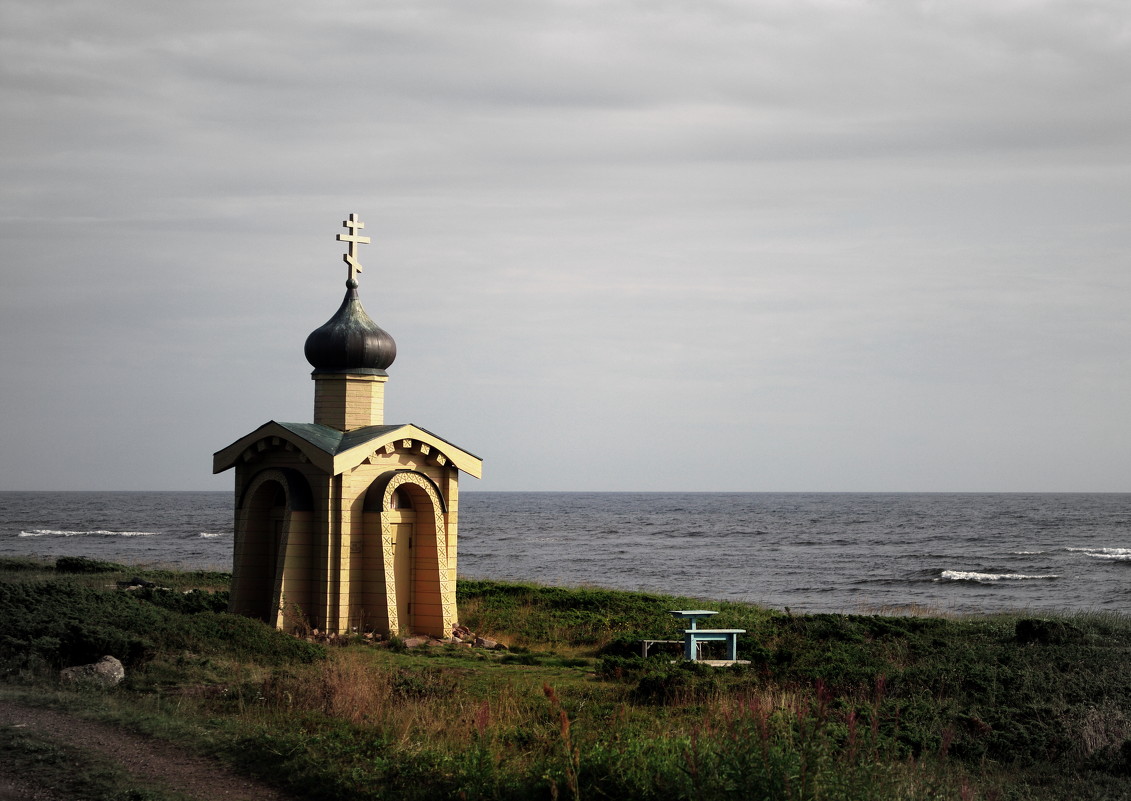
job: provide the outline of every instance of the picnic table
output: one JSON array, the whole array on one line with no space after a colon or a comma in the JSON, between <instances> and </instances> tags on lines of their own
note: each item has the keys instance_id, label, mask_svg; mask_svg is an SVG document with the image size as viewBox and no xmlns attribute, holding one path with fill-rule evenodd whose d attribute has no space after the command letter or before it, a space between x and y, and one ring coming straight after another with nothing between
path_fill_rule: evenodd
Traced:
<instances>
[{"instance_id":1,"label":"picnic table","mask_svg":"<svg viewBox=\"0 0 1131 801\"><path fill-rule=\"evenodd\" d=\"M700 618L705 618L715 615L718 611L708 610L668 610L676 618L690 621L690 628L684 630L684 658L688 661L698 661L699 646L705 642L722 642L726 643L727 661L732 662L737 662L737 636L747 631L740 629L704 629L698 628L697 623Z\"/></svg>"}]
</instances>

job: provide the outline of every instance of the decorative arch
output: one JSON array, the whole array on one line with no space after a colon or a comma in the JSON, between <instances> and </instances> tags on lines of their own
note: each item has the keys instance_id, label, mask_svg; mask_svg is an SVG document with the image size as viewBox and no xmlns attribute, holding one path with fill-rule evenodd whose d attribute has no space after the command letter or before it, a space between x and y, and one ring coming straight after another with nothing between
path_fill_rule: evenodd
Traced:
<instances>
[{"instance_id":1,"label":"decorative arch","mask_svg":"<svg viewBox=\"0 0 1131 801\"><path fill-rule=\"evenodd\" d=\"M414 470L399 469L389 471L378 476L368 487L364 503L366 510L381 511L390 509L391 500L396 490L406 484L418 486L428 494L435 507L441 513L447 513L447 504L439 488L430 477Z\"/></svg>"},{"instance_id":2,"label":"decorative arch","mask_svg":"<svg viewBox=\"0 0 1131 801\"><path fill-rule=\"evenodd\" d=\"M424 474L410 470L396 470L380 475L366 491L365 508L380 513L380 531L386 620L389 633L397 633L404 629L448 637L455 622L455 602L448 571L448 550L445 501L435 483ZM412 565L411 590L412 611L408 620L402 620L398 609L393 520L399 511L393 499L406 494L410 498L416 515L415 528L416 548Z\"/></svg>"}]
</instances>

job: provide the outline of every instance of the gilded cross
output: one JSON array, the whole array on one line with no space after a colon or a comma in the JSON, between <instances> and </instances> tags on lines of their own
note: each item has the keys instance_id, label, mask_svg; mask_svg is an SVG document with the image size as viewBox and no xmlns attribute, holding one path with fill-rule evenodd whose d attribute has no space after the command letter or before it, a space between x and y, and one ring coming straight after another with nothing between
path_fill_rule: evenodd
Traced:
<instances>
[{"instance_id":1,"label":"gilded cross","mask_svg":"<svg viewBox=\"0 0 1131 801\"><path fill-rule=\"evenodd\" d=\"M362 244L369 244L371 240L366 236L359 236L358 231L364 228L364 223L359 220L356 214L351 213L347 220L343 222L343 226L351 230L347 235L339 233L336 238L340 241L349 243L348 251L342 258L349 267L349 281L356 281L356 273L362 272L362 267L357 258L357 245Z\"/></svg>"}]
</instances>

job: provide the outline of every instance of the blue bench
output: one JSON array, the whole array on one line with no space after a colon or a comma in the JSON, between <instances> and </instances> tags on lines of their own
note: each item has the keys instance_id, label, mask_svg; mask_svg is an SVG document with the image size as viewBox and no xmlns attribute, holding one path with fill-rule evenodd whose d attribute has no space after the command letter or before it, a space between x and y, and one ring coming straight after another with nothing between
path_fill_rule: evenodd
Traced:
<instances>
[{"instance_id":1,"label":"blue bench","mask_svg":"<svg viewBox=\"0 0 1131 801\"><path fill-rule=\"evenodd\" d=\"M727 660L733 662L737 661L737 636L747 630L733 629L686 629L685 634L684 647L684 658L689 661L698 661L698 647L700 643L720 641L726 643Z\"/></svg>"},{"instance_id":2,"label":"blue bench","mask_svg":"<svg viewBox=\"0 0 1131 801\"><path fill-rule=\"evenodd\" d=\"M697 624L698 619L715 615L717 611L707 610L670 610L670 614L676 617L690 620L690 627L684 631L684 658L689 661L698 661L699 645L705 642L726 642L727 660L733 662L737 661L737 636L746 631L737 629L698 629Z\"/></svg>"}]
</instances>

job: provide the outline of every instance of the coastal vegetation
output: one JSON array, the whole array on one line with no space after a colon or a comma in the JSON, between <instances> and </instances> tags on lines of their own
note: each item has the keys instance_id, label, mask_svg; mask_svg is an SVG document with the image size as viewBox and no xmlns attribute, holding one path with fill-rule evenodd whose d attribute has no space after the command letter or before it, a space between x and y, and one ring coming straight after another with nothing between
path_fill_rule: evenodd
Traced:
<instances>
[{"instance_id":1,"label":"coastal vegetation","mask_svg":"<svg viewBox=\"0 0 1131 801\"><path fill-rule=\"evenodd\" d=\"M464 580L457 587L461 623L510 647L491 651L454 644L409 648L398 638L379 644L358 635L328 644L269 630L258 622L227 614L227 574L144 569L74 558L49 562L0 558L0 691L4 698L65 709L207 754L302 798L321 799L861 799L1095 799L1128 797L1131 773L1131 618L1107 614L986 616L796 614L749 605L600 589ZM678 662L671 651L640 657L641 639L678 639L679 625L667 611L705 605L718 610L717 625L748 630L739 640L740 666L721 668ZM75 690L57 684L58 669L113 654L126 665L127 681L112 690ZM7 731L0 744L4 759L40 761L51 748ZM120 783L104 782L84 798L125 799Z\"/></svg>"}]
</instances>

